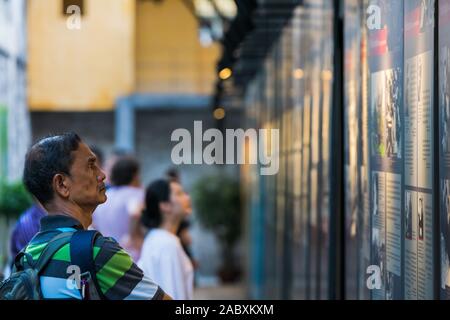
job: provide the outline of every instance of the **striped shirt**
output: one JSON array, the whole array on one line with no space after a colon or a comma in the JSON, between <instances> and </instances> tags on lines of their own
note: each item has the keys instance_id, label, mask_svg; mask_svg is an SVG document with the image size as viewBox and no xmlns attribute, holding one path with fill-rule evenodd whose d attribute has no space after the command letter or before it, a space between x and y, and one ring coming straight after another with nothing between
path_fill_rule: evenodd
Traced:
<instances>
[{"instance_id":1,"label":"striped shirt","mask_svg":"<svg viewBox=\"0 0 450 320\"><path fill-rule=\"evenodd\" d=\"M93 256L98 287L106 298L112 300L143 300L162 299L164 291L148 277L141 270L132 260L128 253L124 251L114 239L101 236L96 238L93 249ZM67 243L56 252L48 264L40 274L40 283L43 299L76 299L81 300L81 295L78 289L67 285L67 280L73 274L68 272L68 268L71 264L70 251L70 243ZM78 221L70 217L59 215L42 217L40 231L29 243L25 250L36 261L49 241L58 234L62 232L74 232L84 228Z\"/></svg>"}]
</instances>

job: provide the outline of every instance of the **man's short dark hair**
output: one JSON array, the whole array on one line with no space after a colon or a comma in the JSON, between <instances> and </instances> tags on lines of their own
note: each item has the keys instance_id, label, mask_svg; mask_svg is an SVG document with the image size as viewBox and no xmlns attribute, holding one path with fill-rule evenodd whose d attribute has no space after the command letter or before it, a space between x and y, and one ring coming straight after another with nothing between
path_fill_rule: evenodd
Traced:
<instances>
[{"instance_id":1,"label":"man's short dark hair","mask_svg":"<svg viewBox=\"0 0 450 320\"><path fill-rule=\"evenodd\" d=\"M138 173L140 168L139 163L134 157L127 156L119 159L113 166L111 170L111 181L114 186L119 186L128 185L132 182L134 178Z\"/></svg>"},{"instance_id":2,"label":"man's short dark hair","mask_svg":"<svg viewBox=\"0 0 450 320\"><path fill-rule=\"evenodd\" d=\"M30 193L44 206L54 198L53 182L53 178L56 174L63 173L69 175L71 167L73 163L73 156L72 152L77 150L82 139L75 133L71 132L47 137L39 141L31 147L26 156L23 177L24 184Z\"/></svg>"}]
</instances>

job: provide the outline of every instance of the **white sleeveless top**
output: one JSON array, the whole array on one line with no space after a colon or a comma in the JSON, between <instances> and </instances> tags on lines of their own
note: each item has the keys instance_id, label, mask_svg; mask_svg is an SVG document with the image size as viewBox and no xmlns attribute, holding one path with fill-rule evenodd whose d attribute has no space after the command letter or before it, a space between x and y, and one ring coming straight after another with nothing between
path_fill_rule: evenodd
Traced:
<instances>
[{"instance_id":1,"label":"white sleeveless top","mask_svg":"<svg viewBox=\"0 0 450 320\"><path fill-rule=\"evenodd\" d=\"M193 289L194 271L191 261L183 249L178 237L164 229L157 228L149 231L145 238L141 253L141 256L138 265L143 271L145 275L149 277L165 291L169 295L175 300L191 300L193 297Z\"/></svg>"}]
</instances>

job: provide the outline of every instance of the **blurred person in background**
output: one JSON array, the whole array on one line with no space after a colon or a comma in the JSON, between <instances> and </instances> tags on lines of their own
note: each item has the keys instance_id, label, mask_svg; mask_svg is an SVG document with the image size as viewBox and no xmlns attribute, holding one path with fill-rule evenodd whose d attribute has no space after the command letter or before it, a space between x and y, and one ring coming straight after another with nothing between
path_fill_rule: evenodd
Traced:
<instances>
[{"instance_id":1,"label":"blurred person in background","mask_svg":"<svg viewBox=\"0 0 450 320\"><path fill-rule=\"evenodd\" d=\"M23 249L40 229L40 222L41 218L47 214L45 210L39 203L35 203L23 213L22 213L14 227L11 235L10 246L10 253L12 260Z\"/></svg>"},{"instance_id":2,"label":"blurred person in background","mask_svg":"<svg viewBox=\"0 0 450 320\"><path fill-rule=\"evenodd\" d=\"M155 281L160 285L162 289L174 299L181 300L192 299L193 293L194 269L191 261L183 248L177 233L182 222L192 211L190 198L179 183L175 181L169 181L160 179L153 182L147 187L145 198L145 207L141 218L143 225L149 229L145 237L140 259L138 262L138 266Z\"/></svg>"},{"instance_id":3,"label":"blurred person in background","mask_svg":"<svg viewBox=\"0 0 450 320\"><path fill-rule=\"evenodd\" d=\"M134 157L128 156L124 156L117 160L111 170L111 185L106 194L108 198L108 202L99 206L96 210L93 220L92 228L97 230L106 236L113 237L132 257L136 262L139 258L144 236L141 231L140 224L140 211L144 198L144 191L141 187L140 176L140 167L139 163Z\"/></svg>"},{"instance_id":4,"label":"blurred person in background","mask_svg":"<svg viewBox=\"0 0 450 320\"><path fill-rule=\"evenodd\" d=\"M4 271L4 275L6 278L9 277L11 270L11 266L15 258L20 251L27 246L31 239L39 232L40 228L40 221L42 217L46 216L46 212L44 208L37 202L21 214L12 231L9 243L9 262L6 267Z\"/></svg>"},{"instance_id":5,"label":"blurred person in background","mask_svg":"<svg viewBox=\"0 0 450 320\"><path fill-rule=\"evenodd\" d=\"M176 234L180 240L183 248L185 252L190 259L195 269L198 267L198 264L193 257L190 248L192 244L192 237L190 233L190 225L189 218L187 217L181 222ZM176 182L181 184L181 180L179 172L176 168L169 168L166 172L166 176L168 181L172 182Z\"/></svg>"},{"instance_id":6,"label":"blurred person in background","mask_svg":"<svg viewBox=\"0 0 450 320\"><path fill-rule=\"evenodd\" d=\"M172 181L176 182L181 183L181 180L179 172L176 168L169 168L166 172L166 176L168 181L172 182Z\"/></svg>"},{"instance_id":7,"label":"blurred person in background","mask_svg":"<svg viewBox=\"0 0 450 320\"><path fill-rule=\"evenodd\" d=\"M185 218L180 224L179 229L178 227L177 235L179 238L184 251L191 261L195 271L197 269L199 265L197 261L198 260L195 260L193 255L191 251L192 239L192 237L190 231L190 226L191 224L188 218Z\"/></svg>"},{"instance_id":8,"label":"blurred person in background","mask_svg":"<svg viewBox=\"0 0 450 320\"><path fill-rule=\"evenodd\" d=\"M106 177L105 183L106 185L107 191L112 185L111 179L112 169L118 160L127 156L132 157L132 155L124 150L120 149L115 149L112 153L106 160L104 164L104 170Z\"/></svg>"}]
</instances>

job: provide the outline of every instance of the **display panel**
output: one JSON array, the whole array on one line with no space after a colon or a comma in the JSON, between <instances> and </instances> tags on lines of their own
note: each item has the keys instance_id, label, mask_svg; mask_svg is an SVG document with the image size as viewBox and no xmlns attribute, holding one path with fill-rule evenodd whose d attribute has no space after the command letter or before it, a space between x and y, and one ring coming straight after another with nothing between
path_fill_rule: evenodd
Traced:
<instances>
[{"instance_id":1,"label":"display panel","mask_svg":"<svg viewBox=\"0 0 450 320\"><path fill-rule=\"evenodd\" d=\"M299 6L295 10L293 15L292 44L292 91L293 113L292 131L294 155L293 164L294 175L293 190L294 194L293 223L292 272L293 281L292 288L292 299L306 299L305 282L305 254L306 250L305 223L303 206L305 201L305 193L307 188L303 181L306 174L303 170L303 83L304 74L303 55L300 54L302 46L302 21L303 8Z\"/></svg>"},{"instance_id":2,"label":"display panel","mask_svg":"<svg viewBox=\"0 0 450 320\"><path fill-rule=\"evenodd\" d=\"M346 241L345 246L346 258L346 288L347 296L351 299L357 299L364 292L365 282L362 278L365 270L361 270L368 257L364 258L368 250L363 251L363 243L364 230L362 230L364 216L367 216L367 210L365 206L364 187L367 183L365 169L363 143L366 139L363 130L363 113L361 95L362 73L362 26L363 9L361 1L353 0L345 2L344 13L344 87L344 144L346 197L345 198L345 231ZM367 237L367 229L365 232Z\"/></svg>"},{"instance_id":3,"label":"display panel","mask_svg":"<svg viewBox=\"0 0 450 320\"><path fill-rule=\"evenodd\" d=\"M405 282L404 289L405 299L432 299L434 295L433 290L434 265L433 260L433 186L434 152L433 139L434 121L433 117L434 53L434 1L430 0L423 1L409 0L404 2L404 32L405 36L404 61L404 95L405 99L404 110L404 132L405 136L404 157L404 213L405 217L404 222L404 246Z\"/></svg>"},{"instance_id":4,"label":"display panel","mask_svg":"<svg viewBox=\"0 0 450 320\"><path fill-rule=\"evenodd\" d=\"M381 279L381 287L371 288L372 299L400 299L402 295L402 206L404 194L402 190L403 169L404 157L403 153L404 141L403 94L403 0L384 0L382 1L370 1L368 5L380 7L381 22L379 26L367 25L368 33L368 87L370 162L370 205L371 227L371 264L379 268Z\"/></svg>"},{"instance_id":5,"label":"display panel","mask_svg":"<svg viewBox=\"0 0 450 320\"><path fill-rule=\"evenodd\" d=\"M321 139L320 171L321 173L319 206L320 210L319 235L319 269L320 277L318 281L319 285L320 299L326 299L328 296L328 289L330 270L329 264L330 236L330 215L332 211L330 208L330 148L331 146L330 141L332 97L333 69L332 63L334 46L333 43L333 13L332 2L324 0L323 5L322 21L323 19L321 42L321 90L321 117L320 121L321 127L320 129Z\"/></svg>"},{"instance_id":6,"label":"display panel","mask_svg":"<svg viewBox=\"0 0 450 320\"><path fill-rule=\"evenodd\" d=\"M344 207L345 239L345 257L337 256L345 261L345 291L347 299L434 299L436 277L440 277L442 299L449 297L450 279L450 226L450 143L448 135L450 120L450 104L448 78L450 74L450 41L447 36L450 31L450 4L440 0L439 20L439 84L434 69L436 65L434 18L435 2L426 0L345 0L344 5L344 82L338 86L344 102L343 144L345 197ZM329 163L330 127L337 124L330 117L334 102L331 95L333 82L333 26L324 22L333 21L330 2L309 0L297 7L289 24L281 33L266 60L264 68L264 110L261 114L261 126L281 128L280 170L277 176L261 178L266 216L266 257L275 256L277 261L267 257L265 265L267 297L278 298L287 288L292 299L324 299L329 293L328 282L329 266L342 260L329 261L337 246L329 245L330 217L337 208L330 208L329 180L335 173ZM370 281L374 266L379 272L379 286ZM434 109L435 84L439 86L439 110ZM439 148L440 177L436 176L438 159L433 158L437 144ZM440 235L435 233L434 219L440 214ZM434 113L439 113L439 136L436 130ZM438 276L435 262L440 259L441 272ZM370 21L371 15L378 13L380 18ZM436 244L436 236L440 238L440 249ZM440 213L433 212L439 203ZM434 188L440 187L439 196Z\"/></svg>"},{"instance_id":7,"label":"display panel","mask_svg":"<svg viewBox=\"0 0 450 320\"><path fill-rule=\"evenodd\" d=\"M440 179L440 239L441 253L440 258L441 264L440 287L440 295L442 299L450 299L450 237L450 159L450 138L449 134L450 126L450 39L448 35L450 34L450 3L447 1L439 0L439 77L439 147Z\"/></svg>"}]
</instances>

